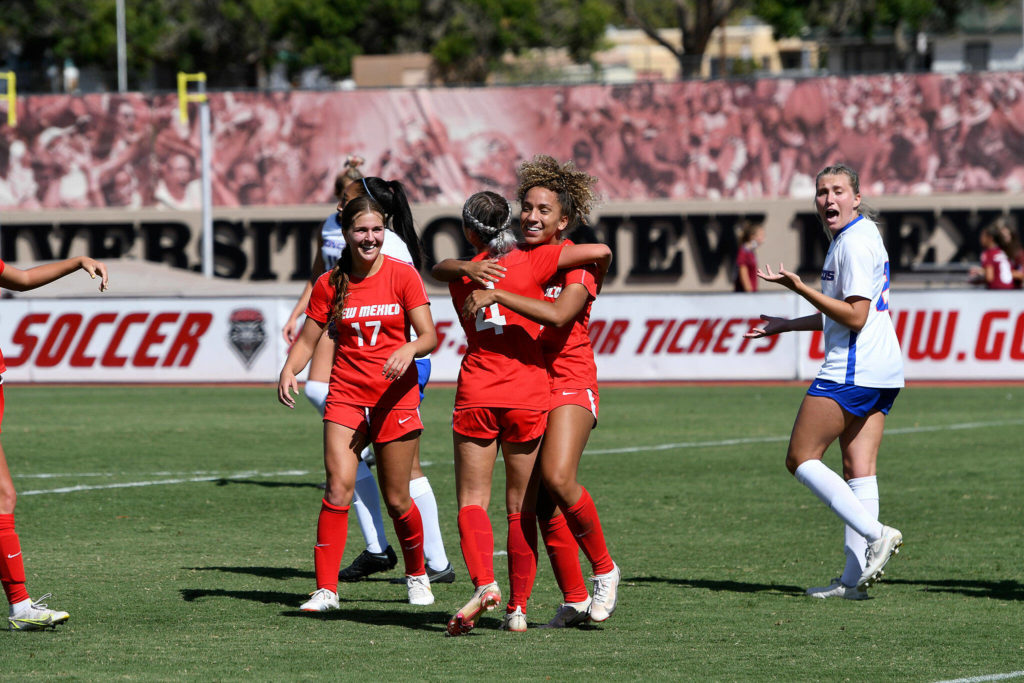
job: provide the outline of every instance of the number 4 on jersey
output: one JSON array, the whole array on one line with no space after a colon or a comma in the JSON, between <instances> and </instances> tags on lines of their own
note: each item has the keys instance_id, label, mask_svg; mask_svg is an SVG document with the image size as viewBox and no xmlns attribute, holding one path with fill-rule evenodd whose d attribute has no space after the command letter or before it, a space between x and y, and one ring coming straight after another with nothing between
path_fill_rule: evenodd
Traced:
<instances>
[{"instance_id":1,"label":"number 4 on jersey","mask_svg":"<svg viewBox=\"0 0 1024 683\"><path fill-rule=\"evenodd\" d=\"M475 327L476 331L492 330L497 334L503 334L503 327L506 323L506 317L500 313L498 304L494 303L484 309L480 309L476 314ZM486 289L494 289L494 284L489 281L486 285ZM485 311L489 314L485 318Z\"/></svg>"}]
</instances>

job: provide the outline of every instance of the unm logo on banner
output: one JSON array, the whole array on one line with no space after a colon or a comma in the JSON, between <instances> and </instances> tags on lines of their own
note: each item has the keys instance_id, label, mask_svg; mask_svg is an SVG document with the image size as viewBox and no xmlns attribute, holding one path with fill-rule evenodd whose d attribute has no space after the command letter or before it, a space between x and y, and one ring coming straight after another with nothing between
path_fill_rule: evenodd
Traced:
<instances>
[{"instance_id":1,"label":"unm logo on banner","mask_svg":"<svg viewBox=\"0 0 1024 683\"><path fill-rule=\"evenodd\" d=\"M246 308L233 310L229 318L230 324L228 337L232 347L243 361L247 368L251 368L255 358L266 342L266 335L264 327L265 320L261 311L257 309Z\"/></svg>"}]
</instances>

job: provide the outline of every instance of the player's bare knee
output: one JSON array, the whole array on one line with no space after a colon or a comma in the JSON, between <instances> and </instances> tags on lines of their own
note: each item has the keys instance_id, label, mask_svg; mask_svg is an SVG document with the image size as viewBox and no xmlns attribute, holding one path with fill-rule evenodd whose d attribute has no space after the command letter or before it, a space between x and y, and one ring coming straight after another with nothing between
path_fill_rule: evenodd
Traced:
<instances>
[{"instance_id":1,"label":"player's bare knee","mask_svg":"<svg viewBox=\"0 0 1024 683\"><path fill-rule=\"evenodd\" d=\"M0 491L0 514L13 514L15 510L17 495L13 488Z\"/></svg>"}]
</instances>

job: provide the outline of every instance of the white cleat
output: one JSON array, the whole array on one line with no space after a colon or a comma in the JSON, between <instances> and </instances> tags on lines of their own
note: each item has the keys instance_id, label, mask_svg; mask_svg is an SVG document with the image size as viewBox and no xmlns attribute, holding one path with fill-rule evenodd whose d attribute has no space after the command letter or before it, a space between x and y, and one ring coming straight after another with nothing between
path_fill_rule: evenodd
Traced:
<instances>
[{"instance_id":1,"label":"white cleat","mask_svg":"<svg viewBox=\"0 0 1024 683\"><path fill-rule=\"evenodd\" d=\"M20 631L42 630L48 628L52 629L68 620L70 615L66 612L49 609L43 601L52 596L48 593L36 601L31 601L29 605L9 616L9 630Z\"/></svg>"},{"instance_id":2,"label":"white cleat","mask_svg":"<svg viewBox=\"0 0 1024 683\"><path fill-rule=\"evenodd\" d=\"M842 598L850 600L865 600L869 598L866 590L862 590L854 586L847 586L841 582L840 577L834 577L829 586L823 587L816 587L807 589L806 594L811 597L820 599L837 598Z\"/></svg>"},{"instance_id":3,"label":"white cleat","mask_svg":"<svg viewBox=\"0 0 1024 683\"><path fill-rule=\"evenodd\" d=\"M505 614L500 629L513 632L525 632L527 629L527 621L521 607L517 606L513 612Z\"/></svg>"},{"instance_id":4,"label":"white cleat","mask_svg":"<svg viewBox=\"0 0 1024 683\"><path fill-rule=\"evenodd\" d=\"M620 581L621 574L619 566L613 563L613 570L605 574L592 576L591 579L594 584L593 596L590 611L590 619L595 622L602 622L608 619L615 610L617 601L617 588Z\"/></svg>"},{"instance_id":5,"label":"white cleat","mask_svg":"<svg viewBox=\"0 0 1024 683\"><path fill-rule=\"evenodd\" d=\"M311 598L300 606L300 611L313 612L324 612L326 611L340 609L340 601L337 593L325 588L321 588L310 594Z\"/></svg>"},{"instance_id":6,"label":"white cleat","mask_svg":"<svg viewBox=\"0 0 1024 683\"><path fill-rule=\"evenodd\" d=\"M435 599L433 595L427 574L415 576L407 576L406 580L408 592L408 598L409 604L416 605L430 605L434 603Z\"/></svg>"},{"instance_id":7,"label":"white cleat","mask_svg":"<svg viewBox=\"0 0 1024 683\"><path fill-rule=\"evenodd\" d=\"M882 526L882 536L876 541L868 545L866 552L866 560L865 567L858 581L857 588L862 589L868 587L879 580L883 574L883 569L891 557L898 553L903 543L901 531L887 526Z\"/></svg>"},{"instance_id":8,"label":"white cleat","mask_svg":"<svg viewBox=\"0 0 1024 683\"><path fill-rule=\"evenodd\" d=\"M590 620L590 609L592 601L589 597L585 601L574 603L562 603L555 615L546 625L540 628L564 628L577 626L585 624Z\"/></svg>"},{"instance_id":9,"label":"white cleat","mask_svg":"<svg viewBox=\"0 0 1024 683\"><path fill-rule=\"evenodd\" d=\"M478 617L485 611L491 610L501 602L501 594L497 583L492 583L478 587L469 602L460 609L449 621L447 625L447 635L452 636L464 635L474 628Z\"/></svg>"}]
</instances>

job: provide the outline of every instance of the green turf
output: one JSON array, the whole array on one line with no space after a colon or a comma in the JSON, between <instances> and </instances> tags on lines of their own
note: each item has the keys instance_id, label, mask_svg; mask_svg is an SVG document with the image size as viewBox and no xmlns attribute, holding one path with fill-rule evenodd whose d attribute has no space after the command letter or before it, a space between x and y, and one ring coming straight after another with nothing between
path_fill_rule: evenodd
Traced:
<instances>
[{"instance_id":1,"label":"green turf","mask_svg":"<svg viewBox=\"0 0 1024 683\"><path fill-rule=\"evenodd\" d=\"M439 680L444 679L936 680L1024 670L1020 462L1024 387L910 387L898 399L880 455L882 519L902 529L907 543L868 602L814 601L803 596L804 588L825 583L842 568L842 524L783 468L785 441L804 388L800 386L603 388L602 416L580 474L597 503L611 550L624 571L619 610L606 624L582 629L504 634L489 615L469 637L445 638L444 623L472 592L458 547L449 422L453 391L433 386L424 405L423 461L439 502L447 549L460 578L456 584L435 586L436 604L426 608L406 605L404 588L380 579L342 586L342 610L323 617L295 610L313 587L312 547L321 473L319 420L304 401L292 412L276 404L274 388L8 387L2 439L20 494L17 519L33 596L52 590L51 606L71 611L72 620L52 633L0 633L0 678L245 679ZM560 597L543 553L528 616L532 627L547 621ZM499 548L504 544L504 511L491 505ZM192 479L208 480L110 489L114 484ZM353 522L346 562L360 549L360 536ZM506 588L504 556L495 558L499 581ZM63 493L49 492L74 485L107 487ZM838 453L830 452L825 461L837 468Z\"/></svg>"}]
</instances>

